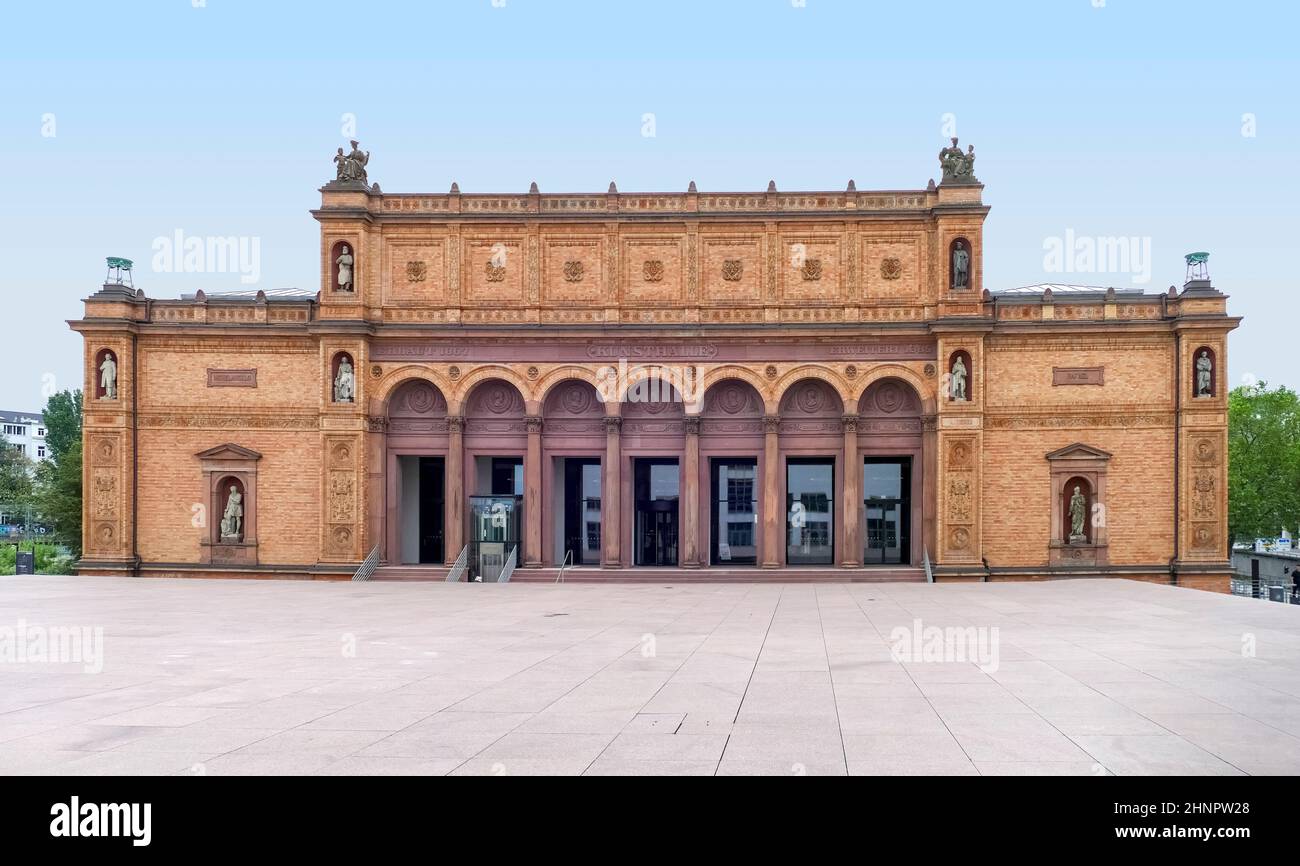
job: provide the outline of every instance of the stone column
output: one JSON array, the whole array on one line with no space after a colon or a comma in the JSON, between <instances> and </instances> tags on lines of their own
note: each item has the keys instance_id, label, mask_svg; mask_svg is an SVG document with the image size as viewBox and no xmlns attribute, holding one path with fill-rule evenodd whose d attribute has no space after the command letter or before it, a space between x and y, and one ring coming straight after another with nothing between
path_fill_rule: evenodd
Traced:
<instances>
[{"instance_id":1,"label":"stone column","mask_svg":"<svg viewBox=\"0 0 1300 866\"><path fill-rule=\"evenodd\" d=\"M922 424L922 470L921 474L922 520L922 541L923 549L921 558L912 565L924 564L923 557L928 556L933 563L939 554L936 522L937 510L937 490L939 483L937 431L937 415L924 415L921 420Z\"/></svg>"},{"instance_id":2,"label":"stone column","mask_svg":"<svg viewBox=\"0 0 1300 866\"><path fill-rule=\"evenodd\" d=\"M685 477L682 501L683 514L682 553L681 566L688 568L696 568L700 567L699 544L699 436L701 421L699 415L686 415L685 420L685 443L683 469Z\"/></svg>"},{"instance_id":3,"label":"stone column","mask_svg":"<svg viewBox=\"0 0 1300 866\"><path fill-rule=\"evenodd\" d=\"M447 417L448 441L448 451L445 466L445 484L446 488L444 510L445 561L449 565L453 563L464 545L464 510L465 505L463 436L465 416L455 415Z\"/></svg>"},{"instance_id":4,"label":"stone column","mask_svg":"<svg viewBox=\"0 0 1300 866\"><path fill-rule=\"evenodd\" d=\"M762 518L763 536L761 567L766 568L779 568L781 564L780 549L783 542L785 526L784 509L779 498L779 416L768 415L763 418L764 428Z\"/></svg>"},{"instance_id":5,"label":"stone column","mask_svg":"<svg viewBox=\"0 0 1300 866\"><path fill-rule=\"evenodd\" d=\"M858 415L846 414L842 417L843 435L843 528L841 550L841 566L847 568L862 566L863 540L860 536L860 512L863 500L861 485L863 473L863 464L858 447Z\"/></svg>"},{"instance_id":6,"label":"stone column","mask_svg":"<svg viewBox=\"0 0 1300 866\"><path fill-rule=\"evenodd\" d=\"M525 461L525 499L524 514L526 526L524 545L524 560L522 564L526 567L540 567L542 563L542 520L541 471L542 451L541 444L542 420L541 416L526 416L525 421L527 433L527 447Z\"/></svg>"},{"instance_id":7,"label":"stone column","mask_svg":"<svg viewBox=\"0 0 1300 866\"><path fill-rule=\"evenodd\" d=\"M606 452L602 468L602 526L604 554L603 566L607 568L617 568L622 566L620 552L621 527L620 516L622 500L621 480L621 416L611 415L604 418L606 434Z\"/></svg>"}]
</instances>

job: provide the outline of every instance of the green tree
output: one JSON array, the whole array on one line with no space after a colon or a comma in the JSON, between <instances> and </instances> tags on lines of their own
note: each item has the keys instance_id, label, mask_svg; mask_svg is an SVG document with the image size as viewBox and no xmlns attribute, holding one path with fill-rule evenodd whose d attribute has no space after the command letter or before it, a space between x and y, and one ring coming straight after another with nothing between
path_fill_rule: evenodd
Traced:
<instances>
[{"instance_id":1,"label":"green tree","mask_svg":"<svg viewBox=\"0 0 1300 866\"><path fill-rule=\"evenodd\" d=\"M33 504L33 468L32 461L6 440L0 437L0 510L6 510L9 514L20 513Z\"/></svg>"},{"instance_id":2,"label":"green tree","mask_svg":"<svg viewBox=\"0 0 1300 866\"><path fill-rule=\"evenodd\" d=\"M37 509L45 523L53 529L56 540L70 549L76 559L81 557L82 508L82 441L77 437L56 460L52 459L40 465L37 472Z\"/></svg>"},{"instance_id":3,"label":"green tree","mask_svg":"<svg viewBox=\"0 0 1300 866\"><path fill-rule=\"evenodd\" d=\"M60 391L49 397L42 415L46 431L45 440L49 456L57 461L75 443L81 441L83 396L80 389Z\"/></svg>"},{"instance_id":4,"label":"green tree","mask_svg":"<svg viewBox=\"0 0 1300 866\"><path fill-rule=\"evenodd\" d=\"M35 509L43 523L52 528L55 540L66 546L79 558L81 551L82 492L82 392L78 389L59 392L49 398L43 413L48 459L37 466L34 497Z\"/></svg>"},{"instance_id":5,"label":"green tree","mask_svg":"<svg viewBox=\"0 0 1300 866\"><path fill-rule=\"evenodd\" d=\"M1275 537L1283 527L1296 531L1300 516L1300 396L1283 386L1272 390L1262 383L1237 387L1229 394L1229 532L1234 541L1250 541L1257 537Z\"/></svg>"}]
</instances>

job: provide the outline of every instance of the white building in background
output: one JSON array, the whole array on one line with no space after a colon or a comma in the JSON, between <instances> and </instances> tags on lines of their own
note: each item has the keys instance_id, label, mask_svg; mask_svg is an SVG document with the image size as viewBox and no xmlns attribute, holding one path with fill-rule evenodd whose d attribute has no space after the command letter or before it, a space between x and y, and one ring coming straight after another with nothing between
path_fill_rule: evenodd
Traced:
<instances>
[{"instance_id":1,"label":"white building in background","mask_svg":"<svg viewBox=\"0 0 1300 866\"><path fill-rule=\"evenodd\" d=\"M45 442L46 430L41 412L20 412L0 410L0 422L3 426L0 431L6 444L17 449L33 461L48 460L48 450Z\"/></svg>"}]
</instances>

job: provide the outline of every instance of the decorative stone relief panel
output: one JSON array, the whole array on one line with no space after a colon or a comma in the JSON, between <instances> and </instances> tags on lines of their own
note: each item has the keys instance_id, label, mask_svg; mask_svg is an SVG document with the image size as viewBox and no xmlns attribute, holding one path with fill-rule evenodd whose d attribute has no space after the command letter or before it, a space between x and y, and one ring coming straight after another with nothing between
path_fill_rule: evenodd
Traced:
<instances>
[{"instance_id":1,"label":"decorative stone relief panel","mask_svg":"<svg viewBox=\"0 0 1300 866\"><path fill-rule=\"evenodd\" d=\"M387 239L385 245L386 263L382 288L383 303L411 306L439 306L447 303L446 254L446 241L440 237L419 240Z\"/></svg>"},{"instance_id":2,"label":"decorative stone relief panel","mask_svg":"<svg viewBox=\"0 0 1300 866\"><path fill-rule=\"evenodd\" d=\"M978 520L976 455L978 446L976 437L967 435L959 436L949 435L943 438L942 453L944 482L941 491L944 532L942 541L945 553L945 561L952 562L978 560L977 528Z\"/></svg>"},{"instance_id":3,"label":"decorative stone relief panel","mask_svg":"<svg viewBox=\"0 0 1300 866\"><path fill-rule=\"evenodd\" d=\"M598 236L564 237L543 236L543 253L541 299L545 304L595 304L604 302L604 239Z\"/></svg>"},{"instance_id":4,"label":"decorative stone relief panel","mask_svg":"<svg viewBox=\"0 0 1300 866\"><path fill-rule=\"evenodd\" d=\"M684 238L677 236L626 236L622 238L623 256L623 272L621 282L621 297L623 302L638 305L643 304L670 305L679 303L682 298L685 272L684 263L685 257Z\"/></svg>"},{"instance_id":5,"label":"decorative stone relief panel","mask_svg":"<svg viewBox=\"0 0 1300 866\"><path fill-rule=\"evenodd\" d=\"M842 236L838 235L811 234L807 235L785 235L781 237L780 257L777 262L780 300L786 302L827 301L834 302L843 300Z\"/></svg>"},{"instance_id":6,"label":"decorative stone relief panel","mask_svg":"<svg viewBox=\"0 0 1300 866\"><path fill-rule=\"evenodd\" d=\"M526 267L524 238L516 236L509 236L480 234L464 238L462 242L462 295L465 306L498 307L502 305L519 305L525 301L525 275Z\"/></svg>"},{"instance_id":7,"label":"decorative stone relief panel","mask_svg":"<svg viewBox=\"0 0 1300 866\"><path fill-rule=\"evenodd\" d=\"M728 235L701 233L702 291L701 303L708 305L755 305L762 303L763 236L758 234L742 235Z\"/></svg>"},{"instance_id":8,"label":"decorative stone relief panel","mask_svg":"<svg viewBox=\"0 0 1300 866\"><path fill-rule=\"evenodd\" d=\"M867 304L880 303L914 302L920 299L923 267L922 238L915 236L878 236L866 235L861 237L860 253L863 278L863 290L860 297L854 297L849 300Z\"/></svg>"}]
</instances>

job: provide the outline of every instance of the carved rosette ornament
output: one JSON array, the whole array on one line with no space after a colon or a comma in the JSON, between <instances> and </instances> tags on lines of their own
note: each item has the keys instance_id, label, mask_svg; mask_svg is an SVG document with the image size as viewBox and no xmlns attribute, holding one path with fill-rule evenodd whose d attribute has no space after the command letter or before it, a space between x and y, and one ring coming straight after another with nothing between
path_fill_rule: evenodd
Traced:
<instances>
[{"instance_id":1,"label":"carved rosette ornament","mask_svg":"<svg viewBox=\"0 0 1300 866\"><path fill-rule=\"evenodd\" d=\"M662 260L647 260L643 262L643 279L647 282L661 282L664 277L665 269Z\"/></svg>"},{"instance_id":2,"label":"carved rosette ornament","mask_svg":"<svg viewBox=\"0 0 1300 866\"><path fill-rule=\"evenodd\" d=\"M504 281L506 274L506 267L504 263L500 264L496 264L491 258L485 262L485 275L487 282L500 282Z\"/></svg>"},{"instance_id":3,"label":"carved rosette ornament","mask_svg":"<svg viewBox=\"0 0 1300 866\"><path fill-rule=\"evenodd\" d=\"M880 274L882 279L891 281L900 279L902 275L902 264L900 259L893 257L882 259L880 267Z\"/></svg>"},{"instance_id":4,"label":"carved rosette ornament","mask_svg":"<svg viewBox=\"0 0 1300 866\"><path fill-rule=\"evenodd\" d=\"M815 281L820 280L823 272L823 266L822 261L818 258L807 258L800 269L800 273L803 280L810 281Z\"/></svg>"},{"instance_id":5,"label":"carved rosette ornament","mask_svg":"<svg viewBox=\"0 0 1300 866\"><path fill-rule=\"evenodd\" d=\"M584 267L582 262L577 260L572 260L564 262L563 271L564 279L568 282L574 283L579 282L583 279L584 273Z\"/></svg>"},{"instance_id":6,"label":"carved rosette ornament","mask_svg":"<svg viewBox=\"0 0 1300 866\"><path fill-rule=\"evenodd\" d=\"M406 275L409 282L417 283L422 282L426 279L427 271L426 263L422 261L410 261L406 263Z\"/></svg>"},{"instance_id":7,"label":"carved rosette ornament","mask_svg":"<svg viewBox=\"0 0 1300 866\"><path fill-rule=\"evenodd\" d=\"M743 262L738 259L728 259L723 262L721 273L723 279L727 281L734 282L740 281L743 275Z\"/></svg>"}]
</instances>

